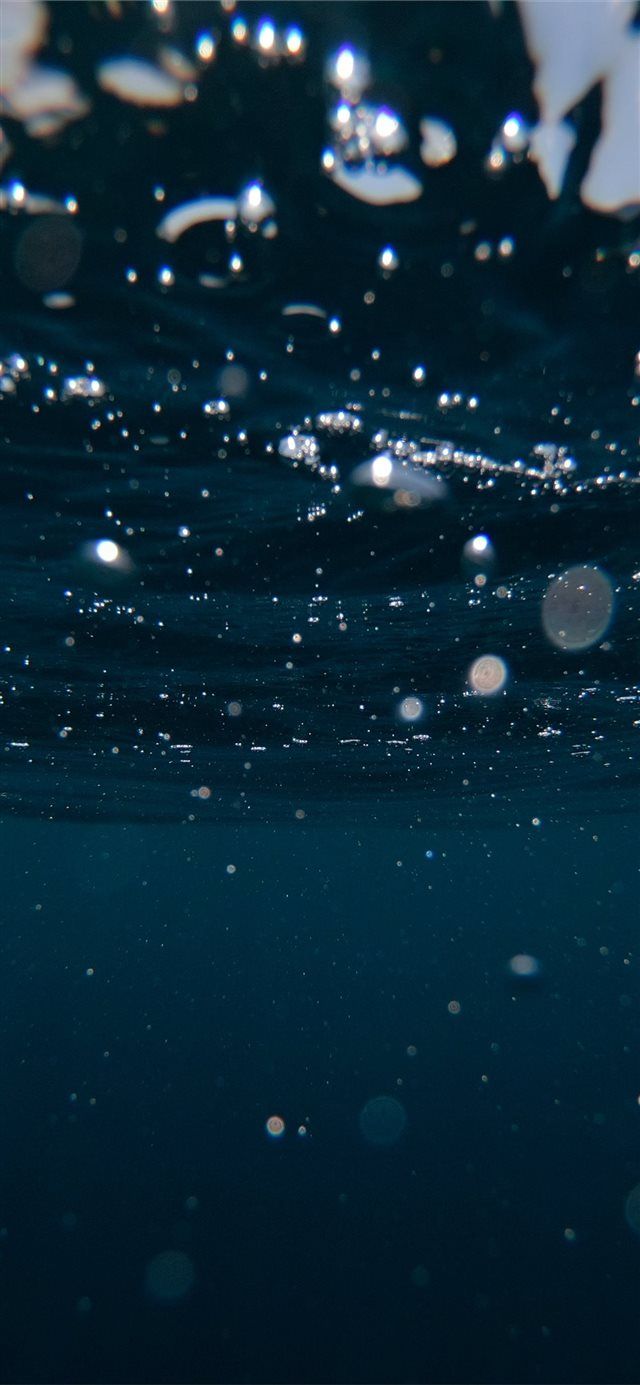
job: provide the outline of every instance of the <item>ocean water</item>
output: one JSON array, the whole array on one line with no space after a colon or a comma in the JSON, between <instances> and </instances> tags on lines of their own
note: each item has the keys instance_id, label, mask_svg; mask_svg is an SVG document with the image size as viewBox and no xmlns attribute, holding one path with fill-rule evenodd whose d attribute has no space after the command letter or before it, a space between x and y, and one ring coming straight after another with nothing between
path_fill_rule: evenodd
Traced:
<instances>
[{"instance_id":1,"label":"ocean water","mask_svg":"<svg viewBox=\"0 0 640 1385\"><path fill-rule=\"evenodd\" d=\"M533 68L515 5L447 4L133 4L28 6L39 37L13 39L17 0L3 0L4 57L65 73L47 99L5 94L0 121L1 774L3 1131L0 1191L0 1379L8 1381L631 1382L638 1380L640 1260L640 1075L638 1041L638 889L640 248L637 208L613 215L585 205L584 180L601 124L600 92L594 88L570 112L575 145L552 197L535 162Z\"/></svg>"}]
</instances>

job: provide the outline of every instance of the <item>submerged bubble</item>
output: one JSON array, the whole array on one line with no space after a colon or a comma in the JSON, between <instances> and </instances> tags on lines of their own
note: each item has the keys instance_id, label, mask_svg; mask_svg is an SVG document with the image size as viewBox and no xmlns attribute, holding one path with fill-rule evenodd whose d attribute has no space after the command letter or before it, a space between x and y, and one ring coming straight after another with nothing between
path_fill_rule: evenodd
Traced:
<instances>
[{"instance_id":1,"label":"submerged bubble","mask_svg":"<svg viewBox=\"0 0 640 1385\"><path fill-rule=\"evenodd\" d=\"M404 698L400 703L398 709L398 714L401 720L411 722L419 720L422 716L424 712L424 704L419 697L411 695Z\"/></svg>"},{"instance_id":2,"label":"submerged bubble","mask_svg":"<svg viewBox=\"0 0 640 1385\"><path fill-rule=\"evenodd\" d=\"M629 1227L636 1235L640 1236L640 1182L633 1187L627 1197L625 1203L625 1219Z\"/></svg>"},{"instance_id":3,"label":"submerged bubble","mask_svg":"<svg viewBox=\"0 0 640 1385\"><path fill-rule=\"evenodd\" d=\"M275 211L275 205L272 199L259 182L255 182L243 189L238 198L238 213L242 222L248 226L257 225L267 218L273 215Z\"/></svg>"},{"instance_id":4,"label":"submerged bubble","mask_svg":"<svg viewBox=\"0 0 640 1385\"><path fill-rule=\"evenodd\" d=\"M441 477L394 459L386 453L382 453L370 461L362 463L353 470L350 479L352 484L359 487L368 487L375 491L391 493L392 503L401 508L439 503L446 499L448 492L447 485Z\"/></svg>"},{"instance_id":5,"label":"submerged bubble","mask_svg":"<svg viewBox=\"0 0 640 1385\"><path fill-rule=\"evenodd\" d=\"M168 1250L158 1254L149 1261L146 1267L144 1281L147 1296L161 1303L174 1303L187 1296L195 1281L195 1270L191 1259L181 1251Z\"/></svg>"},{"instance_id":6,"label":"submerged bubble","mask_svg":"<svg viewBox=\"0 0 640 1385\"><path fill-rule=\"evenodd\" d=\"M405 1109L395 1098L382 1095L369 1100L360 1111L359 1118L360 1131L366 1142L374 1145L385 1146L396 1143L403 1133L407 1120Z\"/></svg>"},{"instance_id":7,"label":"submerged bubble","mask_svg":"<svg viewBox=\"0 0 640 1385\"><path fill-rule=\"evenodd\" d=\"M502 659L493 655L484 655L474 661L468 672L468 681L474 692L484 696L494 695L503 689L506 683L508 674L506 665Z\"/></svg>"},{"instance_id":8,"label":"submerged bubble","mask_svg":"<svg viewBox=\"0 0 640 1385\"><path fill-rule=\"evenodd\" d=\"M598 567L589 565L580 565L567 570L551 582L544 595L542 606L542 625L547 638L557 647L568 652L582 652L601 640L606 632L613 612L614 598L612 583L607 575Z\"/></svg>"},{"instance_id":9,"label":"submerged bubble","mask_svg":"<svg viewBox=\"0 0 640 1385\"><path fill-rule=\"evenodd\" d=\"M265 1129L267 1134L273 1139L281 1139L285 1132L285 1123L282 1117L276 1114L272 1114L265 1123Z\"/></svg>"},{"instance_id":10,"label":"submerged bubble","mask_svg":"<svg viewBox=\"0 0 640 1385\"><path fill-rule=\"evenodd\" d=\"M21 282L32 291L42 293L61 288L68 283L77 271L82 254L83 235L68 214L60 215L40 215L25 227L17 242L14 259L16 273Z\"/></svg>"},{"instance_id":11,"label":"submerged bubble","mask_svg":"<svg viewBox=\"0 0 640 1385\"><path fill-rule=\"evenodd\" d=\"M525 981L533 981L540 977L542 970L541 964L538 959L529 954L516 954L508 961L508 970L513 977Z\"/></svg>"},{"instance_id":12,"label":"submerged bubble","mask_svg":"<svg viewBox=\"0 0 640 1385\"><path fill-rule=\"evenodd\" d=\"M500 131L500 139L506 150L511 153L521 153L526 150L529 139L529 127L521 115L513 111L504 121Z\"/></svg>"},{"instance_id":13,"label":"submerged bubble","mask_svg":"<svg viewBox=\"0 0 640 1385\"><path fill-rule=\"evenodd\" d=\"M490 572L495 564L495 551L489 538L484 532L474 536L466 542L463 548L463 566L471 574Z\"/></svg>"}]
</instances>

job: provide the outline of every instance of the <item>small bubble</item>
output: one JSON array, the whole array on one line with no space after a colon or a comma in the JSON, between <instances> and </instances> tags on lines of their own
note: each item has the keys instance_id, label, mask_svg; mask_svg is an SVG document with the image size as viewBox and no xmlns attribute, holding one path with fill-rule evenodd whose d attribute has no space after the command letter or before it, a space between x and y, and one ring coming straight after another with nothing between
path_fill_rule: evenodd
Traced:
<instances>
[{"instance_id":1,"label":"small bubble","mask_svg":"<svg viewBox=\"0 0 640 1385\"><path fill-rule=\"evenodd\" d=\"M390 245L380 251L377 261L379 268L387 272L393 272L399 267L399 258L396 252Z\"/></svg>"}]
</instances>

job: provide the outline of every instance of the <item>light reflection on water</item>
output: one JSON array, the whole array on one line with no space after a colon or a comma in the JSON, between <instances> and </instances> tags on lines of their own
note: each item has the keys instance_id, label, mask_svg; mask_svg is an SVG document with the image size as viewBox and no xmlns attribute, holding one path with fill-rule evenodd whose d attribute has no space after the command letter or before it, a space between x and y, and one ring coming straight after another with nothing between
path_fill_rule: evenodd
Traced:
<instances>
[{"instance_id":1,"label":"light reflection on water","mask_svg":"<svg viewBox=\"0 0 640 1385\"><path fill-rule=\"evenodd\" d=\"M631 754L639 693L630 657L639 589L632 541L638 482L634 220L597 227L578 211L582 170L558 152L566 122L561 89L542 129L523 75L517 104L501 96L493 76L507 60L529 73L523 36L514 21L475 6L457 62L484 86L480 103L460 81L452 109L444 14L419 6L396 54L372 13L348 35L246 8L156 5L128 17L111 5L84 67L79 10L31 3L13 7L5 40L1 207L12 264L0 332L6 580L4 668L6 811L199 820L319 813L362 800L383 817L519 815L524 802L566 815L586 797L624 808L638 791ZM550 102L548 32L538 37L537 101ZM419 30L430 82L423 96L414 48ZM609 81L617 80L618 47L611 45ZM630 37L620 16L620 53Z\"/></svg>"}]
</instances>

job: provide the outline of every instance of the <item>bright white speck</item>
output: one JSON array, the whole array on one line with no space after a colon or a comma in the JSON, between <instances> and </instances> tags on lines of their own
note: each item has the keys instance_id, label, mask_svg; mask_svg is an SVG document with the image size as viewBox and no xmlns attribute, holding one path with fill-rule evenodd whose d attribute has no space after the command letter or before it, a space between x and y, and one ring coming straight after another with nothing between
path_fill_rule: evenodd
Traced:
<instances>
[{"instance_id":1,"label":"bright white speck","mask_svg":"<svg viewBox=\"0 0 640 1385\"><path fill-rule=\"evenodd\" d=\"M196 51L201 61L208 62L214 57L215 51L215 46L213 38L210 34L204 33L199 36L196 45Z\"/></svg>"},{"instance_id":2,"label":"bright white speck","mask_svg":"<svg viewBox=\"0 0 640 1385\"><path fill-rule=\"evenodd\" d=\"M393 462L388 456L382 455L373 460L371 464L371 477L373 484L379 487L383 487L387 485L391 477L393 470Z\"/></svg>"},{"instance_id":3,"label":"bright white speck","mask_svg":"<svg viewBox=\"0 0 640 1385\"><path fill-rule=\"evenodd\" d=\"M233 21L231 28L232 37L236 43L243 43L246 41L248 33L246 22L239 18Z\"/></svg>"},{"instance_id":4,"label":"bright white speck","mask_svg":"<svg viewBox=\"0 0 640 1385\"><path fill-rule=\"evenodd\" d=\"M501 131L501 137L504 147L511 153L520 153L526 149L529 137L529 130L522 117L517 113L511 113L504 121Z\"/></svg>"},{"instance_id":5,"label":"bright white speck","mask_svg":"<svg viewBox=\"0 0 640 1385\"><path fill-rule=\"evenodd\" d=\"M95 546L96 555L100 561L109 564L117 562L120 556L120 549L118 544L111 540L104 539L97 542Z\"/></svg>"},{"instance_id":6,"label":"bright white speck","mask_svg":"<svg viewBox=\"0 0 640 1385\"><path fill-rule=\"evenodd\" d=\"M269 21L263 21L258 32L258 45L262 52L271 52L274 47L276 35L274 25Z\"/></svg>"},{"instance_id":7,"label":"bright white speck","mask_svg":"<svg viewBox=\"0 0 640 1385\"><path fill-rule=\"evenodd\" d=\"M382 269L388 272L396 270L399 264L399 259L395 250L391 247L387 245L380 253L378 257L378 266Z\"/></svg>"},{"instance_id":8,"label":"bright white speck","mask_svg":"<svg viewBox=\"0 0 640 1385\"><path fill-rule=\"evenodd\" d=\"M293 56L299 55L303 48L304 39L300 30L296 28L290 28L285 35L285 42L288 53Z\"/></svg>"},{"instance_id":9,"label":"bright white speck","mask_svg":"<svg viewBox=\"0 0 640 1385\"><path fill-rule=\"evenodd\" d=\"M339 52L336 61L336 74L341 81L349 81L353 75L354 71L355 60L353 52L349 49L345 48Z\"/></svg>"},{"instance_id":10,"label":"bright white speck","mask_svg":"<svg viewBox=\"0 0 640 1385\"><path fill-rule=\"evenodd\" d=\"M274 215L275 205L272 199L259 182L248 185L240 194L238 200L238 212L241 219L249 227L257 225L267 218Z\"/></svg>"},{"instance_id":11,"label":"bright white speck","mask_svg":"<svg viewBox=\"0 0 640 1385\"><path fill-rule=\"evenodd\" d=\"M491 696L501 691L505 686L508 675L507 666L501 658L493 655L484 655L474 661L468 672L468 681L473 691L483 696Z\"/></svg>"}]
</instances>

